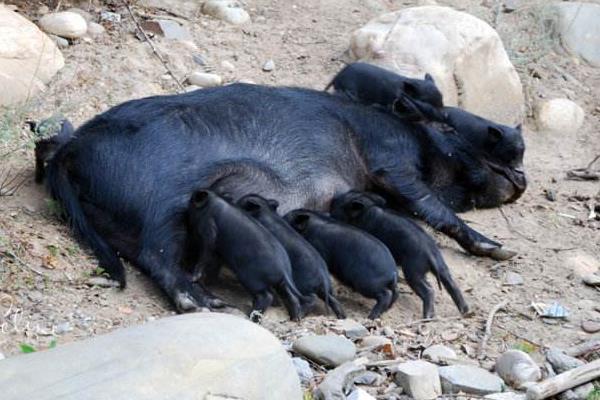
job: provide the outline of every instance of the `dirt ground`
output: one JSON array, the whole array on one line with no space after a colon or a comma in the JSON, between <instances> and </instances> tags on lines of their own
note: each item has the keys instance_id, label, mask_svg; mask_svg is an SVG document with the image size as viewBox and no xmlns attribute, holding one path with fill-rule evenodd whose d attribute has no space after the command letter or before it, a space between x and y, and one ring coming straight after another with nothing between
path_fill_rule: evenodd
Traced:
<instances>
[{"instance_id":1,"label":"dirt ground","mask_svg":"<svg viewBox=\"0 0 600 400\"><path fill-rule=\"evenodd\" d=\"M419 324L421 303L403 282L399 302L378 322L364 320L371 303L339 287L340 297L351 318L357 319L375 331L392 328L398 357L412 358L421 347L435 342L449 345L465 358L475 357L487 314L499 301L508 300L506 312L499 311L482 365L488 366L498 353L515 346L532 350L537 358L540 346L566 346L594 337L580 329L583 320L600 321L600 291L584 285L573 268L574 259L591 264L600 262L600 220L588 220L588 200L600 194L600 183L566 180L566 170L584 166L600 153L600 71L556 50L529 2L515 13L496 13L495 1L438 0L438 4L454 6L495 24L522 79L528 100L528 111L539 98L565 97L574 100L587 112L583 128L572 134L537 133L532 119L525 120L527 148L525 162L530 188L516 203L497 209L470 212L461 216L476 229L520 253L513 260L499 263L489 259L468 256L452 241L440 235L435 235L453 272L475 312L473 317L462 320L447 294L438 291L436 304L439 320ZM68 227L54 216L54 207L43 187L33 183L33 154L30 135L22 125L23 116L38 120L59 111L77 125L111 106L133 98L176 91L176 86L150 48L136 37L131 19L119 1L87 2L78 5L97 18L101 9L119 12L123 18L119 24L106 24L107 33L99 39L79 40L63 51L67 63L47 89L22 110L5 113L15 132L11 140L0 144L1 169L24 172L28 180L14 197L0 197L0 351L9 357L20 352L19 345L25 343L44 350L55 339L58 345L173 314L173 309L159 290L134 268L127 266L129 286L125 291L89 285L89 280L97 265L93 256L71 236ZM351 33L381 13L427 2L378 0L307 0L295 3L282 0L249 0L244 3L254 22L241 28L201 15L195 21L182 20L193 36L193 44L153 39L178 79L198 68L217 73L227 82L245 79L262 84L304 86L321 90L347 58L346 51ZM288 322L282 309L272 309L263 323L287 342L307 330L325 333L333 322L333 317L320 316L308 317L299 324ZM531 308L531 302L551 303L556 300L570 311L567 320L540 319ZM246 311L251 303L236 284L227 281L214 291ZM20 2L21 11L35 21L40 2ZM503 286L506 272L516 272L524 278L523 286ZM142 15L165 15L164 11L133 6L135 12ZM262 64L272 58L276 68L271 72L262 71ZM547 190L556 193L555 201L547 200ZM227 70L221 62L233 63L234 70ZM79 4L62 1L62 9Z\"/></svg>"}]
</instances>

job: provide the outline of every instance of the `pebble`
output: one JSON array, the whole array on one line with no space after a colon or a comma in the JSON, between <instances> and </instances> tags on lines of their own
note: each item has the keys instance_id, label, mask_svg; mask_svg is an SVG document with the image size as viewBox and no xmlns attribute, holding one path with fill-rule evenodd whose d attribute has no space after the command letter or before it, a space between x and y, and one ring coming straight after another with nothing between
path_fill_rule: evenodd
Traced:
<instances>
[{"instance_id":1,"label":"pebble","mask_svg":"<svg viewBox=\"0 0 600 400\"><path fill-rule=\"evenodd\" d=\"M70 323L68 322L64 322L57 325L54 330L54 333L58 335L61 335L68 332L72 331L73 329Z\"/></svg>"},{"instance_id":2,"label":"pebble","mask_svg":"<svg viewBox=\"0 0 600 400\"><path fill-rule=\"evenodd\" d=\"M82 37L87 31L87 22L82 16L76 13L64 11L66 12L58 12L44 15L39 21L40 26L44 31L64 38L75 39Z\"/></svg>"},{"instance_id":3,"label":"pebble","mask_svg":"<svg viewBox=\"0 0 600 400\"><path fill-rule=\"evenodd\" d=\"M431 400L439 397L442 393L440 379L437 366L428 362L420 360L406 362L398 365L395 374L395 382L404 389L405 392L415 400Z\"/></svg>"},{"instance_id":4,"label":"pebble","mask_svg":"<svg viewBox=\"0 0 600 400\"><path fill-rule=\"evenodd\" d=\"M524 393L510 392L503 392L501 393L497 393L491 394L484 396L485 399L496 400L525 400L526 398L526 394Z\"/></svg>"},{"instance_id":5,"label":"pebble","mask_svg":"<svg viewBox=\"0 0 600 400\"><path fill-rule=\"evenodd\" d=\"M588 321L590 320L582 322L581 327L585 332L591 334L595 333L600 332L600 322L594 321Z\"/></svg>"},{"instance_id":6,"label":"pebble","mask_svg":"<svg viewBox=\"0 0 600 400\"><path fill-rule=\"evenodd\" d=\"M56 44L59 48L67 48L69 45L69 41L66 39L62 37L51 34L48 34L48 35Z\"/></svg>"},{"instance_id":7,"label":"pebble","mask_svg":"<svg viewBox=\"0 0 600 400\"><path fill-rule=\"evenodd\" d=\"M354 378L354 383L360 385L379 386L384 380L383 376L375 372L371 371L367 371Z\"/></svg>"},{"instance_id":8,"label":"pebble","mask_svg":"<svg viewBox=\"0 0 600 400\"><path fill-rule=\"evenodd\" d=\"M593 286L600 286L600 275L596 274L590 274L582 276L582 280L586 285Z\"/></svg>"},{"instance_id":9,"label":"pebble","mask_svg":"<svg viewBox=\"0 0 600 400\"><path fill-rule=\"evenodd\" d=\"M89 22L88 24L88 28L87 32L90 36L95 37L102 36L105 32L105 28L100 24L93 22Z\"/></svg>"},{"instance_id":10,"label":"pebble","mask_svg":"<svg viewBox=\"0 0 600 400\"><path fill-rule=\"evenodd\" d=\"M235 66L230 62L226 60L223 60L221 63L221 67L225 70L231 72L232 72L235 70Z\"/></svg>"},{"instance_id":11,"label":"pebble","mask_svg":"<svg viewBox=\"0 0 600 400\"><path fill-rule=\"evenodd\" d=\"M35 303L41 303L44 299L44 297L42 293L36 290L34 290L28 292L27 296L29 299L31 301Z\"/></svg>"},{"instance_id":12,"label":"pebble","mask_svg":"<svg viewBox=\"0 0 600 400\"><path fill-rule=\"evenodd\" d=\"M362 338L369 335L369 331L363 325L356 321L351 319L344 319L342 320L338 320L332 328L333 332L344 334L348 339L354 340Z\"/></svg>"},{"instance_id":13,"label":"pebble","mask_svg":"<svg viewBox=\"0 0 600 400\"><path fill-rule=\"evenodd\" d=\"M309 363L305 360L301 358L297 357L292 357L292 361L300 379L301 383L308 385L314 377L314 374L311 368Z\"/></svg>"},{"instance_id":14,"label":"pebble","mask_svg":"<svg viewBox=\"0 0 600 400\"><path fill-rule=\"evenodd\" d=\"M166 39L184 41L193 39L191 34L186 28L175 21L163 19L160 19L155 22L157 22L163 34Z\"/></svg>"},{"instance_id":15,"label":"pebble","mask_svg":"<svg viewBox=\"0 0 600 400\"><path fill-rule=\"evenodd\" d=\"M376 400L373 396L364 390L360 388L358 388L353 391L345 398L348 400Z\"/></svg>"},{"instance_id":16,"label":"pebble","mask_svg":"<svg viewBox=\"0 0 600 400\"><path fill-rule=\"evenodd\" d=\"M294 352L301 354L314 361L322 365L335 367L353 359L356 354L356 347L350 340L342 336L336 335L308 335L296 340L293 344L292 348Z\"/></svg>"},{"instance_id":17,"label":"pebble","mask_svg":"<svg viewBox=\"0 0 600 400\"><path fill-rule=\"evenodd\" d=\"M213 17L235 25L246 23L250 21L250 15L242 8L241 8L238 2L234 0L207 0L202 7L202 12Z\"/></svg>"},{"instance_id":18,"label":"pebble","mask_svg":"<svg viewBox=\"0 0 600 400\"><path fill-rule=\"evenodd\" d=\"M50 11L49 7L45 5L43 5L39 7L37 11L39 13L37 14L43 15L49 13Z\"/></svg>"},{"instance_id":19,"label":"pebble","mask_svg":"<svg viewBox=\"0 0 600 400\"><path fill-rule=\"evenodd\" d=\"M117 287L119 286L118 282L115 281L101 276L95 276L97 277L92 277L88 279L86 283L87 283L88 286L97 286L107 288L113 287Z\"/></svg>"},{"instance_id":20,"label":"pebble","mask_svg":"<svg viewBox=\"0 0 600 400\"><path fill-rule=\"evenodd\" d=\"M455 394L461 391L468 394L485 395L504 391L503 390L504 383L499 377L481 368L467 365L452 365L454 366L440 367L439 370L443 393L446 394Z\"/></svg>"},{"instance_id":21,"label":"pebble","mask_svg":"<svg viewBox=\"0 0 600 400\"><path fill-rule=\"evenodd\" d=\"M393 337L395 336L395 332L394 331L391 327L387 326L384 326L382 330L383 335L387 336L388 337Z\"/></svg>"},{"instance_id":22,"label":"pebble","mask_svg":"<svg viewBox=\"0 0 600 400\"><path fill-rule=\"evenodd\" d=\"M509 350L501 355L496 361L495 368L496 373L509 385L517 389L525 388L528 383L540 381L542 374L540 368L531 358L527 353L517 350Z\"/></svg>"},{"instance_id":23,"label":"pebble","mask_svg":"<svg viewBox=\"0 0 600 400\"><path fill-rule=\"evenodd\" d=\"M121 15L117 13L106 11L102 11L100 17L101 20L107 21L113 23L120 23L121 21Z\"/></svg>"},{"instance_id":24,"label":"pebble","mask_svg":"<svg viewBox=\"0 0 600 400\"><path fill-rule=\"evenodd\" d=\"M392 341L386 337L374 335L370 335L362 338L360 343L362 348L371 348L378 349L383 347L387 345L392 345Z\"/></svg>"},{"instance_id":25,"label":"pebble","mask_svg":"<svg viewBox=\"0 0 600 400\"><path fill-rule=\"evenodd\" d=\"M222 83L222 78L218 75L209 73L199 72L197 71L190 74L188 78L188 83L202 87L209 87L220 86Z\"/></svg>"},{"instance_id":26,"label":"pebble","mask_svg":"<svg viewBox=\"0 0 600 400\"><path fill-rule=\"evenodd\" d=\"M519 274L514 272L508 271L510 272L507 272L504 280L503 285L508 286L512 286L523 285L524 281L523 277Z\"/></svg>"},{"instance_id":27,"label":"pebble","mask_svg":"<svg viewBox=\"0 0 600 400\"><path fill-rule=\"evenodd\" d=\"M579 105L568 99L564 98L558 98L544 101L537 105L536 110L536 119L539 130L554 132L562 135L576 133L583 123L585 115L584 111Z\"/></svg>"},{"instance_id":28,"label":"pebble","mask_svg":"<svg viewBox=\"0 0 600 400\"><path fill-rule=\"evenodd\" d=\"M274 60L270 59L263 64L262 69L262 70L266 72L270 72L274 70L275 66Z\"/></svg>"},{"instance_id":29,"label":"pebble","mask_svg":"<svg viewBox=\"0 0 600 400\"><path fill-rule=\"evenodd\" d=\"M437 344L431 346L424 350L422 354L422 358L428 361L438 364L445 363L446 360L458 358L456 352L452 349L446 346Z\"/></svg>"},{"instance_id":30,"label":"pebble","mask_svg":"<svg viewBox=\"0 0 600 400\"><path fill-rule=\"evenodd\" d=\"M577 276L581 277L594 274L600 271L600 262L593 256L587 253L583 252L578 252L575 255L569 256L564 259L564 263L566 268L572 270Z\"/></svg>"},{"instance_id":31,"label":"pebble","mask_svg":"<svg viewBox=\"0 0 600 400\"><path fill-rule=\"evenodd\" d=\"M503 5L503 11L506 13L510 13L516 10L519 6L520 1L518 0L504 0Z\"/></svg>"}]
</instances>

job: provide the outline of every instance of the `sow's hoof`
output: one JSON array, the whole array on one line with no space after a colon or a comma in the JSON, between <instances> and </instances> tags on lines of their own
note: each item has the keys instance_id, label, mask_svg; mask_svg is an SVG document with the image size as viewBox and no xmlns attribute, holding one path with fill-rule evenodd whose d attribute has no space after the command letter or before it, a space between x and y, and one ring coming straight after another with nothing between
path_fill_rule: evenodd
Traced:
<instances>
[{"instance_id":1,"label":"sow's hoof","mask_svg":"<svg viewBox=\"0 0 600 400\"><path fill-rule=\"evenodd\" d=\"M498 261L504 261L514 257L517 253L513 251L504 249L501 245L498 245L485 242L477 242L472 245L467 249L471 254L479 256L488 257Z\"/></svg>"},{"instance_id":2,"label":"sow's hoof","mask_svg":"<svg viewBox=\"0 0 600 400\"><path fill-rule=\"evenodd\" d=\"M517 252L509 250L507 250L501 247L497 248L496 248L491 252L490 257L495 260L500 261L504 261L510 259L515 256Z\"/></svg>"}]
</instances>

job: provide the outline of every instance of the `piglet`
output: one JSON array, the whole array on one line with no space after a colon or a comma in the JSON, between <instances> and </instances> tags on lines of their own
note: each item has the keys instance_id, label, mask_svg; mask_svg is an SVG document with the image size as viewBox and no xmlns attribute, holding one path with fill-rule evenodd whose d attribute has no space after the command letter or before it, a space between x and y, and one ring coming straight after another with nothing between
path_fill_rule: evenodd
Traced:
<instances>
[{"instance_id":1,"label":"piglet","mask_svg":"<svg viewBox=\"0 0 600 400\"><path fill-rule=\"evenodd\" d=\"M286 250L291 262L293 279L298 289L308 301L302 303L304 314L311 305L315 295L323 300L328 308L332 309L337 318L345 318L345 313L333 293L331 279L328 272L326 263L314 247L309 243L284 220L277 212L278 202L273 199L267 199L255 194L249 194L238 200L237 205L255 219L276 237Z\"/></svg>"},{"instance_id":2,"label":"piglet","mask_svg":"<svg viewBox=\"0 0 600 400\"><path fill-rule=\"evenodd\" d=\"M292 210L284 217L321 255L327 264L331 273L341 282L366 297L376 299L376 303L368 315L368 319L376 319L384 312L390 308L397 298L397 285L398 273L393 257L385 245L373 236L354 227L334 220L321 213L304 209Z\"/></svg>"},{"instance_id":3,"label":"piglet","mask_svg":"<svg viewBox=\"0 0 600 400\"><path fill-rule=\"evenodd\" d=\"M192 195L187 213L188 223L193 243L200 248L196 276L205 271L218 269L221 260L232 270L241 284L253 297L251 317L255 320L273 303L273 290L283 299L292 320L299 320L301 315L301 307L298 299L301 295L293 282L290 261L285 249L273 234L241 210L230 203L224 198L209 190L199 190Z\"/></svg>"},{"instance_id":4,"label":"piglet","mask_svg":"<svg viewBox=\"0 0 600 400\"><path fill-rule=\"evenodd\" d=\"M423 301L423 318L430 318L434 317L434 292L426 279L426 273L431 272L446 289L462 314L468 313L469 308L459 288L453 279L449 270L441 254L434 241L425 231L409 218L385 208L385 200L376 194L351 191L333 199L331 206L331 215L335 218L363 229L379 239L389 248L397 264L401 266L407 283L411 288Z\"/></svg>"}]
</instances>

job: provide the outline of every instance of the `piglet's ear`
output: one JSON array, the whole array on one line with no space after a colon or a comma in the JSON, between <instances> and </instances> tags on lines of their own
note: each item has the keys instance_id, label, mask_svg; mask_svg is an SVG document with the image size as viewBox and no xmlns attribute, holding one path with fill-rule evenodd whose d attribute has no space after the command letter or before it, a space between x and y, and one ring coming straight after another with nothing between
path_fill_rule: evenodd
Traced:
<instances>
[{"instance_id":1,"label":"piglet's ear","mask_svg":"<svg viewBox=\"0 0 600 400\"><path fill-rule=\"evenodd\" d=\"M520 123L515 126L515 130L519 131L517 132L522 132L522 124Z\"/></svg>"},{"instance_id":2,"label":"piglet's ear","mask_svg":"<svg viewBox=\"0 0 600 400\"><path fill-rule=\"evenodd\" d=\"M352 201L346 205L345 210L348 215L352 218L355 218L359 216L364 211L366 207L364 203L362 201L358 200L354 200Z\"/></svg>"},{"instance_id":3,"label":"piglet's ear","mask_svg":"<svg viewBox=\"0 0 600 400\"><path fill-rule=\"evenodd\" d=\"M427 81L431 81L429 82L435 83L433 77L428 73L426 73L424 79Z\"/></svg>"},{"instance_id":4,"label":"piglet's ear","mask_svg":"<svg viewBox=\"0 0 600 400\"><path fill-rule=\"evenodd\" d=\"M488 128L488 132L489 138L492 143L497 143L501 140L503 136L503 132L499 129L493 126L489 126Z\"/></svg>"},{"instance_id":5,"label":"piglet's ear","mask_svg":"<svg viewBox=\"0 0 600 400\"><path fill-rule=\"evenodd\" d=\"M307 214L298 214L291 220L292 224L297 230L302 231L306 229L309 221L311 217Z\"/></svg>"},{"instance_id":6,"label":"piglet's ear","mask_svg":"<svg viewBox=\"0 0 600 400\"><path fill-rule=\"evenodd\" d=\"M271 210L276 211L279 206L279 202L277 200L273 199L268 199L267 202Z\"/></svg>"},{"instance_id":7,"label":"piglet's ear","mask_svg":"<svg viewBox=\"0 0 600 400\"><path fill-rule=\"evenodd\" d=\"M201 191L196 191L192 196L192 203L193 203L195 207L200 207L204 205L208 199L209 195L209 192L205 190L199 190Z\"/></svg>"}]
</instances>

